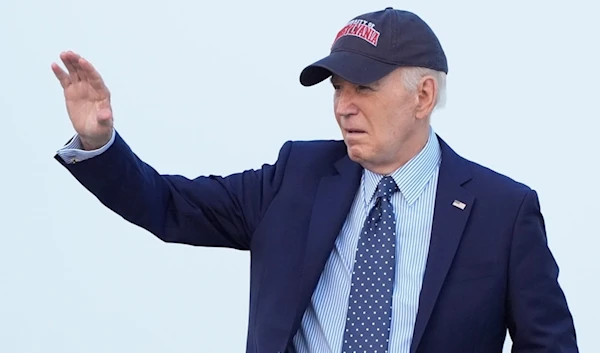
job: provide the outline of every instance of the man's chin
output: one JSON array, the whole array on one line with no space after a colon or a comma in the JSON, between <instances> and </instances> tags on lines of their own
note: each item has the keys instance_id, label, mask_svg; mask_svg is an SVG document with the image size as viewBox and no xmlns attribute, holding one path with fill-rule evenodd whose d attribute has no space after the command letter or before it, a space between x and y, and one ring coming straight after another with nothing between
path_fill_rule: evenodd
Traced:
<instances>
[{"instance_id":1,"label":"man's chin","mask_svg":"<svg viewBox=\"0 0 600 353\"><path fill-rule=\"evenodd\" d=\"M359 163L363 161L364 159L364 146L361 146L357 144L347 144L347 152L350 159L354 161Z\"/></svg>"}]
</instances>

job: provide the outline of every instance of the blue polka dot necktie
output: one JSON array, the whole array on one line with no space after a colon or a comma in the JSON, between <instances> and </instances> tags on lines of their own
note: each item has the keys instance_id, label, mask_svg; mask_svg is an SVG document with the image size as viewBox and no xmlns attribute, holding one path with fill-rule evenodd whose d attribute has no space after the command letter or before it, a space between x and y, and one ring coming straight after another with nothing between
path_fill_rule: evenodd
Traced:
<instances>
[{"instance_id":1,"label":"blue polka dot necktie","mask_svg":"<svg viewBox=\"0 0 600 353\"><path fill-rule=\"evenodd\" d=\"M393 193L399 190L392 177L386 176L379 182L375 195L375 204L368 215L360 235L356 252L349 299L347 317L342 347L342 353L387 353L388 349L395 268L395 248L396 226L394 211L390 199Z\"/></svg>"}]
</instances>

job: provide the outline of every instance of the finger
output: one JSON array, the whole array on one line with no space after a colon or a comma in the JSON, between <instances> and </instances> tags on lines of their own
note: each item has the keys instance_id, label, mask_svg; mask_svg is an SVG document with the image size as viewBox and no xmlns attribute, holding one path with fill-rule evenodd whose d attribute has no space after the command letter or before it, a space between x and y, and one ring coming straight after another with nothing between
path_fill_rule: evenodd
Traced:
<instances>
[{"instance_id":1,"label":"finger","mask_svg":"<svg viewBox=\"0 0 600 353\"><path fill-rule=\"evenodd\" d=\"M72 51L68 53L70 54L68 58L71 64L75 71L75 75L77 76L80 81L86 79L80 75L81 73L79 68L78 70L79 64L78 64L80 57L78 54L72 52Z\"/></svg>"},{"instance_id":2,"label":"finger","mask_svg":"<svg viewBox=\"0 0 600 353\"><path fill-rule=\"evenodd\" d=\"M79 78L83 81L87 80L87 78L85 70L81 67L80 63L81 57L76 58L78 59L74 59L71 61L76 71Z\"/></svg>"},{"instance_id":3,"label":"finger","mask_svg":"<svg viewBox=\"0 0 600 353\"><path fill-rule=\"evenodd\" d=\"M62 53L60 57L68 71L70 76L71 82L75 83L80 81L78 74L77 76L77 71L75 67L72 62L72 58L76 55L73 52L69 51L70 52L66 52Z\"/></svg>"},{"instance_id":4,"label":"finger","mask_svg":"<svg viewBox=\"0 0 600 353\"><path fill-rule=\"evenodd\" d=\"M89 84L95 89L99 91L101 90L108 91L108 90L101 76L91 63L82 57L79 61L79 65L81 68L82 72L84 72Z\"/></svg>"},{"instance_id":5,"label":"finger","mask_svg":"<svg viewBox=\"0 0 600 353\"><path fill-rule=\"evenodd\" d=\"M63 89L67 88L71 83L71 81L69 76L58 64L54 63L52 63L51 68L55 75L59 81Z\"/></svg>"}]
</instances>

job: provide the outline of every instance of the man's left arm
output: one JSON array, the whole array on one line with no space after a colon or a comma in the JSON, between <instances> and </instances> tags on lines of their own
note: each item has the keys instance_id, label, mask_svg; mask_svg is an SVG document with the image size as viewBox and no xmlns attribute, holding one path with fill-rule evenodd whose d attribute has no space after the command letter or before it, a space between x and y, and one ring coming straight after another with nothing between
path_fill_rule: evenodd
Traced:
<instances>
[{"instance_id":1,"label":"man's left arm","mask_svg":"<svg viewBox=\"0 0 600 353\"><path fill-rule=\"evenodd\" d=\"M564 294L558 282L559 269L554 257L548 246L544 219L541 213L538 195L533 189L524 196L514 227L509 264L508 303L508 327L513 343L512 353L578 353L574 323Z\"/></svg>"}]
</instances>

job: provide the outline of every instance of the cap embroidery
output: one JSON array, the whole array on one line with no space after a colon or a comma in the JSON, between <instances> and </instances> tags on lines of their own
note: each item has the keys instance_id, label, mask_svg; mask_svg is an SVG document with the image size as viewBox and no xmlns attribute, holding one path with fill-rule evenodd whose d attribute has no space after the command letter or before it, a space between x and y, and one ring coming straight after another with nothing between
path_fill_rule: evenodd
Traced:
<instances>
[{"instance_id":1,"label":"cap embroidery","mask_svg":"<svg viewBox=\"0 0 600 353\"><path fill-rule=\"evenodd\" d=\"M377 46L378 41L380 34L375 28L375 24L369 21L364 20L360 19L354 19L350 21L349 20L348 24L341 29L336 36L334 43L342 37L347 36L354 36L362 39L373 45L373 46Z\"/></svg>"}]
</instances>

